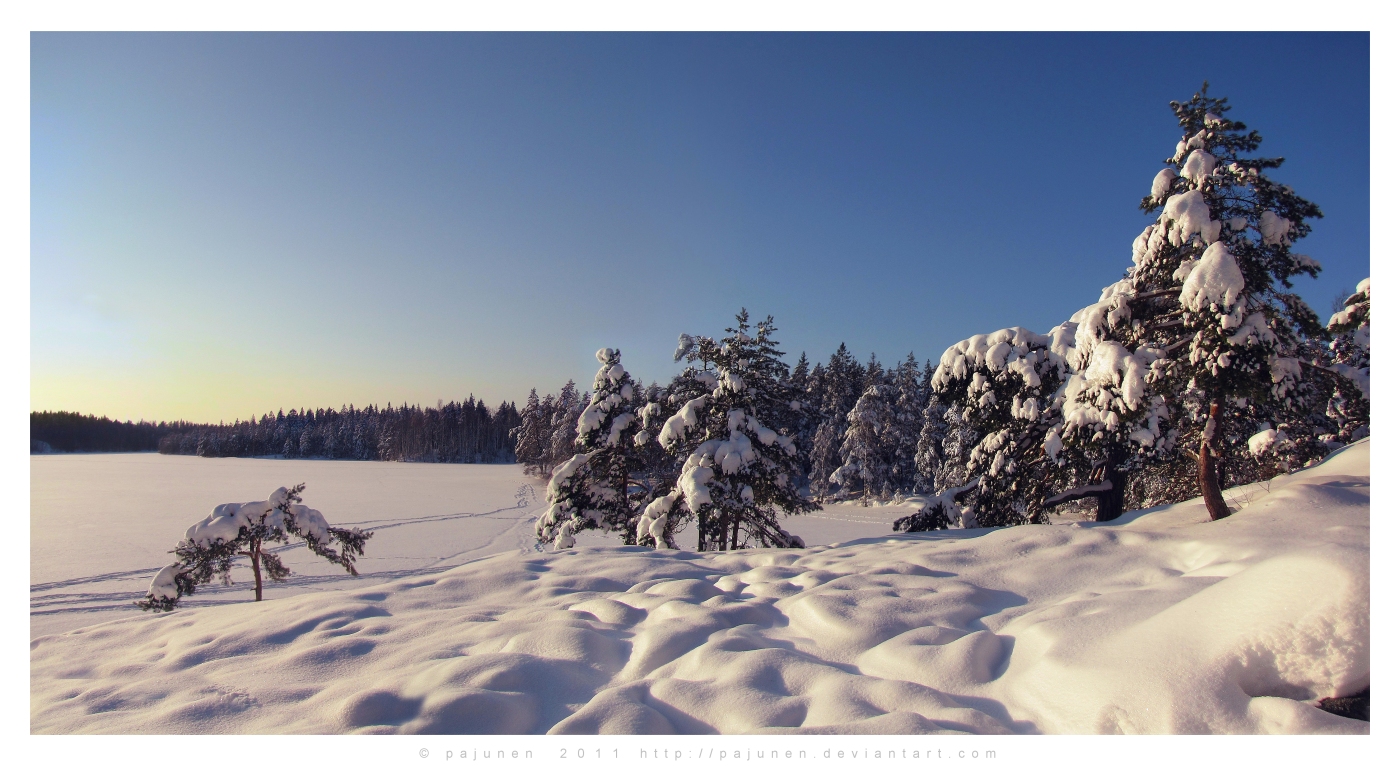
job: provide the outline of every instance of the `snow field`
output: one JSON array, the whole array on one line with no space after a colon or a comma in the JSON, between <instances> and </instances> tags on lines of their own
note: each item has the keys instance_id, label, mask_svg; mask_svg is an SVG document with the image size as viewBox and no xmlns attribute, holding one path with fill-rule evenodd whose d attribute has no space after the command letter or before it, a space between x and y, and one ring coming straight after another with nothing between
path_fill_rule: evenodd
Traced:
<instances>
[{"instance_id":1,"label":"snow field","mask_svg":"<svg viewBox=\"0 0 1400 766\"><path fill-rule=\"evenodd\" d=\"M278 548L295 574L285 583L265 583L265 600L320 590L354 588L429 571L441 571L472 559L506 551L537 552L534 523L545 507L545 484L522 475L519 465L444 465L311 460L221 459L145 454L42 455L31 458L31 639L129 616L158 571L175 558L169 553L192 522L233 498L252 499L282 485L305 481L307 502L324 510L330 523L375 531L358 563L359 579L308 553L301 542ZM823 512L790 520L792 530L819 545L890 532L891 521L909 510L895 506L865 508L836 503ZM213 582L181 600L181 608L197 608L251 599L252 571L242 561L235 563L233 587ZM616 534L579 531L577 545L593 548L618 546ZM679 541L694 550L693 529Z\"/></svg>"},{"instance_id":2,"label":"snow field","mask_svg":"<svg viewBox=\"0 0 1400 766\"><path fill-rule=\"evenodd\" d=\"M522 476L518 465L458 465L230 458L220 459L149 454L46 455L31 458L31 638L129 616L159 569L175 560L170 552L188 528L220 504L264 498L275 488L306 481L305 503L323 511L327 521L334 526L358 526L376 532L357 564L359 579L309 553L302 542L278 547L294 575L285 583L267 584L265 600L319 590L353 588L427 571L440 571L472 559L505 551L534 550L533 521L543 507L543 487ZM252 575L244 560L235 566L231 588L214 582L181 601L184 609L252 599Z\"/></svg>"},{"instance_id":3,"label":"snow field","mask_svg":"<svg viewBox=\"0 0 1400 766\"><path fill-rule=\"evenodd\" d=\"M127 618L34 640L31 651L32 732L415 733L818 733L1020 732L1067 733L1368 733L1369 724L1324 714L1310 702L1369 686L1369 442L1363 441L1306 470L1239 494L1241 512L1210 524L1200 501L1127 514L1114 522L890 535L801 550L751 550L708 554L635 548L537 553L505 552L453 568L359 588ZM315 499L333 524L346 524L331 501Z\"/></svg>"}]
</instances>

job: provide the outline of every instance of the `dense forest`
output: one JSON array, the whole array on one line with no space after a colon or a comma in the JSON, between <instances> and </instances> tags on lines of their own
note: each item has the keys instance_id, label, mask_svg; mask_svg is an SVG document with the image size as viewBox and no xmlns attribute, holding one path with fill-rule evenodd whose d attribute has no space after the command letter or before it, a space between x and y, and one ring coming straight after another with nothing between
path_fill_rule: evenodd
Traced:
<instances>
[{"instance_id":1,"label":"dense forest","mask_svg":"<svg viewBox=\"0 0 1400 766\"><path fill-rule=\"evenodd\" d=\"M436 409L415 406L324 409L281 412L231 424L209 425L184 422L164 423L132 423L64 412L31 414L31 453L144 451L212 457L240 457L278 455L289 458L311 458L461 463L506 462L514 461L512 430L521 423L515 404L502 402L494 411L471 396L466 401L441 404Z\"/></svg>"},{"instance_id":2,"label":"dense forest","mask_svg":"<svg viewBox=\"0 0 1400 766\"><path fill-rule=\"evenodd\" d=\"M40 454L52 452L116 452L155 451L162 437L185 429L194 428L195 424L180 421L166 423L118 421L107 418L63 411L53 412L31 412L31 452Z\"/></svg>"},{"instance_id":3,"label":"dense forest","mask_svg":"<svg viewBox=\"0 0 1400 766\"><path fill-rule=\"evenodd\" d=\"M416 406L323 409L282 412L228 425L198 427L164 436L159 443L160 453L223 457L279 455L289 458L313 458L418 462L464 463L512 462L515 458L509 432L521 422L514 404L502 402L493 412L485 403L470 397L464 402L450 402L435 409Z\"/></svg>"}]
</instances>

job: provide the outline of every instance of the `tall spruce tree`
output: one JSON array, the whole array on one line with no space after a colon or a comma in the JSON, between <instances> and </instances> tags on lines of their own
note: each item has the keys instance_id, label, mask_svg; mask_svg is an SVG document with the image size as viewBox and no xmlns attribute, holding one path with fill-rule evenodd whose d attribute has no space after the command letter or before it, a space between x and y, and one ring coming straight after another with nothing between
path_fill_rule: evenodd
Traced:
<instances>
[{"instance_id":1,"label":"tall spruce tree","mask_svg":"<svg viewBox=\"0 0 1400 766\"><path fill-rule=\"evenodd\" d=\"M586 400L579 395L574 381L570 378L555 399L549 442L549 455L548 468L551 472L555 467L572 457L576 452L578 418L586 404Z\"/></svg>"},{"instance_id":2,"label":"tall spruce tree","mask_svg":"<svg viewBox=\"0 0 1400 766\"><path fill-rule=\"evenodd\" d=\"M939 474L945 463L944 444L948 434L948 423L946 419L949 411L948 407L938 396L930 396L924 407L916 451L915 463L919 476L916 492L933 492L939 484Z\"/></svg>"},{"instance_id":3,"label":"tall spruce tree","mask_svg":"<svg viewBox=\"0 0 1400 766\"><path fill-rule=\"evenodd\" d=\"M514 452L517 462L521 464L526 474L544 475L543 464L547 458L547 440L552 434L548 433L545 427L548 421L544 419L544 413L536 389L532 388L529 393L525 407L521 412L521 424L510 432L514 445Z\"/></svg>"},{"instance_id":4,"label":"tall spruce tree","mask_svg":"<svg viewBox=\"0 0 1400 766\"><path fill-rule=\"evenodd\" d=\"M799 486L806 487L811 467L813 437L820 420L820 388L824 374L820 364L813 370L810 366L806 355L803 351L789 378L790 389L791 429L800 466Z\"/></svg>"},{"instance_id":5,"label":"tall spruce tree","mask_svg":"<svg viewBox=\"0 0 1400 766\"><path fill-rule=\"evenodd\" d=\"M1370 282L1369 276L1358 284L1354 293L1346 299L1341 309L1330 318L1327 329L1332 338L1318 362L1350 383L1350 386L1338 384L1327 405L1327 416L1335 423L1339 441L1344 443L1369 434L1370 359Z\"/></svg>"}]
</instances>

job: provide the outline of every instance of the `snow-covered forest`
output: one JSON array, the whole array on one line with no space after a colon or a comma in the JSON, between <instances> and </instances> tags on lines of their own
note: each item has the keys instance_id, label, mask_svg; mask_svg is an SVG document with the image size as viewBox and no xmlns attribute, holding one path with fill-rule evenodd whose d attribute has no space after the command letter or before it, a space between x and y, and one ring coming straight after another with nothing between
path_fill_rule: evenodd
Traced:
<instances>
[{"instance_id":1,"label":"snow-covered forest","mask_svg":"<svg viewBox=\"0 0 1400 766\"><path fill-rule=\"evenodd\" d=\"M1294 280L1316 276L1322 264L1293 250L1322 211L1268 175L1283 159L1254 156L1262 137L1226 115L1231 107L1202 88L1191 100L1171 105L1184 135L1159 173L1145 182L1141 209L1157 216L1131 244L1132 260L1119 280L1102 289L1101 298L1043 334L1017 326L974 336L946 349L936 368L910 357L888 369L873 357L863 366L842 346L824 363L783 363L772 316L753 325L744 311L720 339L683 334L675 358L691 364L665 387L632 383L616 349L602 349L592 394L576 395L571 382L557 396L530 394L516 436L516 454L528 473L550 476L550 510L539 521L540 540L567 549L579 529L616 530L624 542L672 547L679 528L696 524L700 550L802 546L780 526L781 517L812 511L819 500L900 501L920 495L918 511L895 522L895 529L914 531L1036 523L1070 503L1094 503L1101 522L1127 511L1204 496L1211 520L1231 514L1222 490L1296 470L1369 433L1369 278L1326 323L1291 289Z\"/></svg>"},{"instance_id":2,"label":"snow-covered forest","mask_svg":"<svg viewBox=\"0 0 1400 766\"><path fill-rule=\"evenodd\" d=\"M437 408L414 405L353 407L281 411L229 425L191 427L163 436L159 441L160 453L220 457L237 457L278 455L290 458L311 458L460 463L509 462L512 458L511 430L521 422L514 404L502 402L494 411L483 402L471 397L461 402L440 403Z\"/></svg>"},{"instance_id":3,"label":"snow-covered forest","mask_svg":"<svg viewBox=\"0 0 1400 766\"><path fill-rule=\"evenodd\" d=\"M160 440L167 435L200 427L196 424L183 421L163 422L130 421L122 422L108 418L63 411L53 412L30 412L30 452L36 454L46 454L54 452L133 452L157 450Z\"/></svg>"}]
</instances>

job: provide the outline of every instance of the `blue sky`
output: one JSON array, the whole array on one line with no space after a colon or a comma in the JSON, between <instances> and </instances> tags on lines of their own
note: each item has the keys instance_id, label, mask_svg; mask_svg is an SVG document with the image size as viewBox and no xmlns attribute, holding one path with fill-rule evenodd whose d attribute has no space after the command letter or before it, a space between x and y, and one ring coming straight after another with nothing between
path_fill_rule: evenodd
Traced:
<instances>
[{"instance_id":1,"label":"blue sky","mask_svg":"<svg viewBox=\"0 0 1400 766\"><path fill-rule=\"evenodd\" d=\"M1323 263L1323 275L1297 288L1324 315L1332 298L1369 274L1369 43L1366 34L428 35L36 35L32 39L31 406L131 418L225 420L282 408L484 397L494 403L592 376L598 346L617 346L633 375L665 382L678 332L719 334L740 306L776 317L783 350L825 359L842 340L860 357L933 359L966 335L1018 324L1043 331L1091 301L1130 264L1130 243L1148 220L1136 207L1180 135L1166 102L1190 97L1204 78L1264 140L1260 153L1289 160L1275 175L1325 211L1298 249Z\"/></svg>"}]
</instances>

